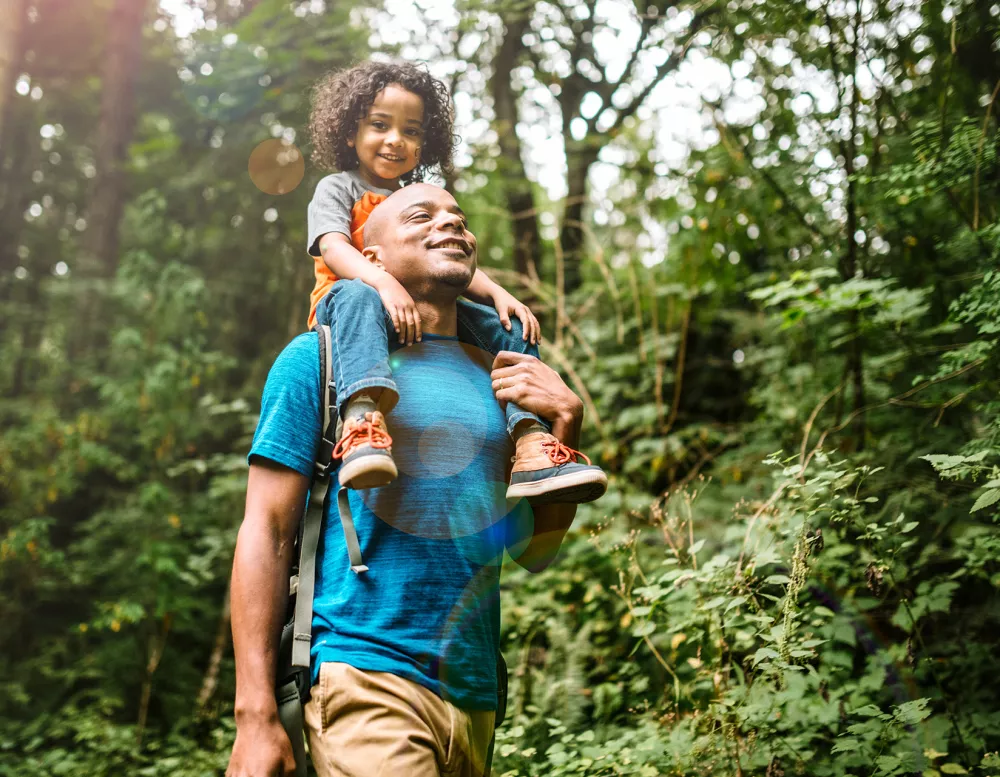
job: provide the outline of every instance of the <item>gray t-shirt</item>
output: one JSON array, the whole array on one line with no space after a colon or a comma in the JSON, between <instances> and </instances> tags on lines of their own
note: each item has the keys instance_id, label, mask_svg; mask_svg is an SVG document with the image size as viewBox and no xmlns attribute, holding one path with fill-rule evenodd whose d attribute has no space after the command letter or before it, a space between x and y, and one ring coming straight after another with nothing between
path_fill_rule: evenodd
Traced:
<instances>
[{"instance_id":1,"label":"gray t-shirt","mask_svg":"<svg viewBox=\"0 0 1000 777\"><path fill-rule=\"evenodd\" d=\"M371 186L364 180L356 170L327 175L318 184L307 211L308 233L307 251L314 256L320 256L318 241L325 233L336 232L351 237L352 209L367 191L388 196L393 191Z\"/></svg>"}]
</instances>

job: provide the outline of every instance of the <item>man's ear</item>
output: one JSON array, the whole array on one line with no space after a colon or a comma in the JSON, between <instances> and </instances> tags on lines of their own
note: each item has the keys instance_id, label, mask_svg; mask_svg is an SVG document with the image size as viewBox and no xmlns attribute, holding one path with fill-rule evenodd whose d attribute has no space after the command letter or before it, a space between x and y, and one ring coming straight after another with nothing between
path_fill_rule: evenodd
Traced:
<instances>
[{"instance_id":1,"label":"man's ear","mask_svg":"<svg viewBox=\"0 0 1000 777\"><path fill-rule=\"evenodd\" d=\"M361 254L370 262L381 269L385 269L382 260L382 248L378 245L371 245L363 248Z\"/></svg>"}]
</instances>

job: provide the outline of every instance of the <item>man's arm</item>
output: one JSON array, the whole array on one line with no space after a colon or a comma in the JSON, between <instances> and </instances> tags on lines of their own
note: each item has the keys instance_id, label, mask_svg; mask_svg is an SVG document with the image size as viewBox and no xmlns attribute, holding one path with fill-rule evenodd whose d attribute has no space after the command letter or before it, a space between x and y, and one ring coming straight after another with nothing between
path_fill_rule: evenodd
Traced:
<instances>
[{"instance_id":1,"label":"man's arm","mask_svg":"<svg viewBox=\"0 0 1000 777\"><path fill-rule=\"evenodd\" d=\"M236 693L235 712L237 735L227 772L227 777L248 777L262 775L281 777L294 774L295 764L290 742L279 721L274 689L278 643L287 601L289 577L295 538L308 487L308 479L297 472L259 457L250 467L245 515L237 540L231 586L233 640L236 670Z\"/></svg>"},{"instance_id":2,"label":"man's arm","mask_svg":"<svg viewBox=\"0 0 1000 777\"><path fill-rule=\"evenodd\" d=\"M538 359L528 355L504 351L497 354L491 375L495 395L502 405L512 401L552 423L552 434L564 444L572 448L578 447L583 415L583 403L567 386L557 373ZM518 564L532 572L538 572L548 567L555 558L576 514L576 504L550 504L533 508L534 516L533 533L527 545L514 559ZM521 538L510 538L507 544L510 549ZM505 388L498 390L502 379Z\"/></svg>"}]
</instances>

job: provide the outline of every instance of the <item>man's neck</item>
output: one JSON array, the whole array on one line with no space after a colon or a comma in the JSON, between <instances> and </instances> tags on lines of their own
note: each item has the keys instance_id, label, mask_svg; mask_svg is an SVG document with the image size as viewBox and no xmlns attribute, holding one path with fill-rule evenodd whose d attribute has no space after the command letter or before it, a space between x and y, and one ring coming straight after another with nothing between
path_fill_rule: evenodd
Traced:
<instances>
[{"instance_id":1,"label":"man's neck","mask_svg":"<svg viewBox=\"0 0 1000 777\"><path fill-rule=\"evenodd\" d=\"M457 307L454 300L447 304L438 304L433 302L414 300L421 319L421 329L423 333L452 337L457 336Z\"/></svg>"}]
</instances>

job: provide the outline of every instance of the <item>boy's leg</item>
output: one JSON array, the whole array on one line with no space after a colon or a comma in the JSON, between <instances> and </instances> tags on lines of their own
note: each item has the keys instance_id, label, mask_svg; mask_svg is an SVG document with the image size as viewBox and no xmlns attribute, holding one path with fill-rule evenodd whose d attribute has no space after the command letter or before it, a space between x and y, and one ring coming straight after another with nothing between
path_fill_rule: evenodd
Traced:
<instances>
[{"instance_id":1,"label":"boy's leg","mask_svg":"<svg viewBox=\"0 0 1000 777\"><path fill-rule=\"evenodd\" d=\"M389 364L388 347L388 319L378 293L360 280L336 282L330 292L317 307L317 323L330 325L332 345L331 364L338 416L345 422L336 453L343 460L339 472L340 483L353 488L367 488L385 485L396 477L397 471L391 456L391 440L385 427L384 416L396 403L398 395Z\"/></svg>"},{"instance_id":2,"label":"boy's leg","mask_svg":"<svg viewBox=\"0 0 1000 777\"><path fill-rule=\"evenodd\" d=\"M515 443L515 460L507 495L508 499L526 498L534 505L550 503L581 503L595 500L606 492L607 477L600 467L591 464L588 458L564 445L552 434L550 423L510 401L506 408L508 432ZM503 326L495 309L460 299L458 303L458 332L460 340L495 355L504 350L525 354L538 358L538 348L522 338L523 329L519 320L512 318L509 333ZM578 463L577 456L583 456L587 464Z\"/></svg>"},{"instance_id":3,"label":"boy's leg","mask_svg":"<svg viewBox=\"0 0 1000 777\"><path fill-rule=\"evenodd\" d=\"M441 699L429 690L412 682L388 673L362 671L343 663L324 663L305 709L305 720L313 765L319 777L438 777L446 775L482 777L484 757L492 730L493 712L466 713Z\"/></svg>"},{"instance_id":4,"label":"boy's leg","mask_svg":"<svg viewBox=\"0 0 1000 777\"><path fill-rule=\"evenodd\" d=\"M477 347L495 356L498 352L506 350L538 357L538 347L527 340L522 339L523 329L520 321L512 316L511 321L512 327L510 333L504 328L495 309L460 298L458 302L458 334L460 341ZM540 427L539 431L549 431L552 425L514 403L507 403L506 412L508 433L515 439L518 425L523 429L536 424Z\"/></svg>"}]
</instances>

